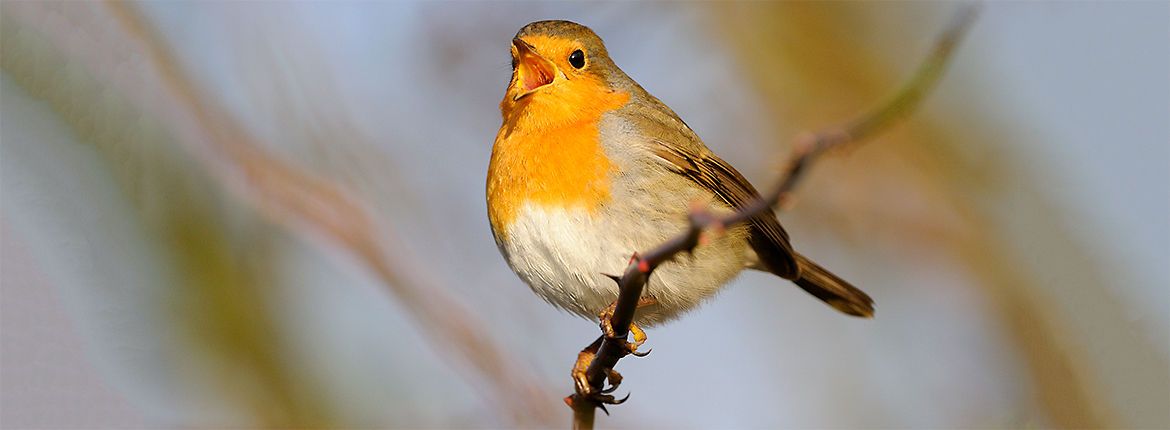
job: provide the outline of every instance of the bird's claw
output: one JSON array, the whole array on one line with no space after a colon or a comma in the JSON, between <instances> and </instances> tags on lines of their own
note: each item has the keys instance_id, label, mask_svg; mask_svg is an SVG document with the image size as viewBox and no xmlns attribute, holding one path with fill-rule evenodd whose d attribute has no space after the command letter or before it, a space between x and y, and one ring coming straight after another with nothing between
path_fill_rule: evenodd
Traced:
<instances>
[{"instance_id":1,"label":"bird's claw","mask_svg":"<svg viewBox=\"0 0 1170 430\"><path fill-rule=\"evenodd\" d=\"M631 354L638 357L643 357L649 354L652 350L650 349L643 351L638 351L638 348L646 342L647 336L644 330L634 324L630 324L630 331L633 335L634 342L630 343L630 342L625 343L625 346L630 353Z\"/></svg>"},{"instance_id":2,"label":"bird's claw","mask_svg":"<svg viewBox=\"0 0 1170 430\"><path fill-rule=\"evenodd\" d=\"M563 399L572 408L575 402L588 401L608 414L605 405L616 405L624 403L629 398L629 394L619 399L612 395L622 383L623 379L622 375L614 369L605 369L608 387L595 388L590 382L588 374L588 367L592 364L603 341L619 341L626 353L640 357L648 355L651 350L641 351L637 349L646 342L647 336L644 330L631 322L628 332L633 335L633 342L627 341L626 336L620 337L616 335L611 321L616 309L616 301L599 314L600 325L603 335L579 353L577 360L571 371L576 393ZM641 298L638 303L638 307L653 305L658 302L652 298Z\"/></svg>"},{"instance_id":3,"label":"bird's claw","mask_svg":"<svg viewBox=\"0 0 1170 430\"><path fill-rule=\"evenodd\" d=\"M612 318L616 308L616 301L599 314L600 327L604 334L605 338L621 342L625 350L630 354L639 357L643 357L649 354L652 350L638 351L638 348L646 342L647 338L645 331L632 322L629 327L629 331L633 336L633 342L629 342L624 338L617 336L612 325ZM653 299L643 299L639 301L639 307L656 303Z\"/></svg>"},{"instance_id":4,"label":"bird's claw","mask_svg":"<svg viewBox=\"0 0 1170 430\"><path fill-rule=\"evenodd\" d=\"M613 369L606 369L606 379L609 385L597 391L589 382L587 372L588 367L596 353L583 351L579 356L578 363L574 368L573 373L575 388L575 394L565 398L565 402L572 408L577 401L588 401L608 415L607 405L619 405L627 401L630 397L629 393L620 399L612 395L619 387L623 380L622 374ZM637 353L642 356L647 353Z\"/></svg>"},{"instance_id":5,"label":"bird's claw","mask_svg":"<svg viewBox=\"0 0 1170 430\"><path fill-rule=\"evenodd\" d=\"M587 395L575 394L566 397L564 400L567 405L571 407L574 407L575 402L581 401L582 398L586 398L593 403L594 406L602 410L607 415L609 415L606 405L619 405L625 402L630 398L629 394L622 398L618 399L611 395Z\"/></svg>"},{"instance_id":6,"label":"bird's claw","mask_svg":"<svg viewBox=\"0 0 1170 430\"><path fill-rule=\"evenodd\" d=\"M594 342L594 344L579 353L578 358L572 370L572 378L573 378L577 395L589 395L593 389L588 379L587 370L595 357L599 342Z\"/></svg>"},{"instance_id":7,"label":"bird's claw","mask_svg":"<svg viewBox=\"0 0 1170 430\"><path fill-rule=\"evenodd\" d=\"M619 387L623 379L622 375L615 370L611 369L606 369L609 387L596 391L588 381L587 370L596 355L596 349L592 346L580 352L572 373L576 394L565 398L566 403L571 407L576 400L587 399L608 414L605 405L616 405L624 403L629 397L629 395L619 399L611 394Z\"/></svg>"},{"instance_id":8,"label":"bird's claw","mask_svg":"<svg viewBox=\"0 0 1170 430\"><path fill-rule=\"evenodd\" d=\"M601 390L600 394L609 394L614 392L621 384L623 379L622 375L613 369L607 369L607 379L610 383L610 387L605 389Z\"/></svg>"},{"instance_id":9,"label":"bird's claw","mask_svg":"<svg viewBox=\"0 0 1170 430\"><path fill-rule=\"evenodd\" d=\"M564 399L567 405L571 407L574 406L575 402L585 399L593 403L597 407L601 409L609 415L605 405L619 405L624 403L629 399L630 395L628 393L620 399L610 394L594 393L587 394L578 393L568 396Z\"/></svg>"}]
</instances>

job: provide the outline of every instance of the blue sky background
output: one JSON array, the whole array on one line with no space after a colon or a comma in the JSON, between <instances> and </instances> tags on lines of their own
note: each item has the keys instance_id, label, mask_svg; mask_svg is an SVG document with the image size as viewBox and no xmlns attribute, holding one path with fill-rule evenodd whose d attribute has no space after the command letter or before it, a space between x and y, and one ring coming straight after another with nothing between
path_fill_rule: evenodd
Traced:
<instances>
[{"instance_id":1,"label":"blue sky background","mask_svg":"<svg viewBox=\"0 0 1170 430\"><path fill-rule=\"evenodd\" d=\"M596 334L596 326L542 304L502 263L487 228L483 198L483 176L499 117L497 105L509 75L507 43L520 26L536 19L561 18L588 24L604 38L616 63L680 114L712 147L758 183L767 181L789 135L817 125L771 115L721 28L715 5L534 3L166 3L140 5L203 93L260 138L266 148L352 190L397 236L389 244L441 269L428 272L488 326L492 341L525 352L516 359L554 394L569 394L567 370L576 351ZM102 110L104 116L78 118L76 107L121 97L168 105L155 80L142 78L138 87L117 84L143 57L117 39L117 25L99 6L68 4L58 9L6 3L0 139L3 378L2 421L13 428L255 425L262 421L246 406L249 372L186 352L167 300L183 288L152 223L152 205L168 205L165 191L135 191L121 156L180 160L184 174L214 184L187 146L99 145L103 122L124 124L178 142L188 136L166 111ZM1078 372L1117 426L1154 427L1170 422L1166 412L1170 317L1170 5L1153 2L988 3L941 85L910 122L955 123L955 113L977 110L1003 139L967 151L1007 160L1029 180L995 203L996 230L1014 239L1004 247L1045 276L1028 291L1049 305L1042 320L1057 324ZM800 204L784 217L799 245L839 272L849 273L878 299L878 319L865 322L839 317L778 279L747 273L701 310L651 333L652 357L620 363L633 398L601 423L618 427L707 428L871 428L1040 427L1049 425L997 303L961 265L941 255L879 242L853 248L836 236L817 234L816 189L804 188ZM287 349L281 357L304 378L339 422L352 426L497 427L511 424L466 372L441 355L371 272L334 247L272 226L250 210L234 211L211 222L232 233L234 247L263 247L274 268L267 294ZM949 5L894 4L869 9L859 28L842 28L864 45L870 60L907 75L951 12ZM1052 246L1049 225L1059 225L1090 258L1077 262ZM1091 265L1107 275L1108 284L1090 289L1068 276L1077 265ZM90 76L103 88L63 99L45 95L89 86ZM843 155L847 168L865 168L868 148ZM1037 200L1056 205L1059 219L1036 219ZM838 108L847 115L875 101L866 99ZM68 58L58 69L45 51Z\"/></svg>"}]
</instances>

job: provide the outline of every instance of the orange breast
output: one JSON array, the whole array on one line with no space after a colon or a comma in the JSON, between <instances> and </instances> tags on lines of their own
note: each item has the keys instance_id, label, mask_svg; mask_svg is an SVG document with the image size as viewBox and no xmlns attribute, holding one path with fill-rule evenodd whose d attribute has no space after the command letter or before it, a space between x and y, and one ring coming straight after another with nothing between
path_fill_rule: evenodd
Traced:
<instances>
[{"instance_id":1,"label":"orange breast","mask_svg":"<svg viewBox=\"0 0 1170 430\"><path fill-rule=\"evenodd\" d=\"M609 175L616 167L606 156L601 145L598 126L601 115L624 104L629 98L627 94L605 91L605 98L566 103L558 97L537 98L547 94L534 94L511 112L505 111L505 121L495 141L488 173L487 196L490 223L497 234L504 234L525 203L546 207L583 208L589 211L595 211L610 198ZM573 110L572 105L582 106L582 101L587 108Z\"/></svg>"}]
</instances>

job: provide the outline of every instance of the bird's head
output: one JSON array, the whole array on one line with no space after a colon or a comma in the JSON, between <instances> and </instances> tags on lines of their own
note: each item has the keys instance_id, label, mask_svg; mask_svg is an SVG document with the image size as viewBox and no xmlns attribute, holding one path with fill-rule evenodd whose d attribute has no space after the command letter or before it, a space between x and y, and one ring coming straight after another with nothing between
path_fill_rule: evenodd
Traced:
<instances>
[{"instance_id":1,"label":"bird's head","mask_svg":"<svg viewBox=\"0 0 1170 430\"><path fill-rule=\"evenodd\" d=\"M512 40L511 49L513 72L500 108L506 120L514 114L525 110L552 120L574 117L575 110L585 115L593 108L608 104L603 102L619 91L614 88L615 79L627 79L610 59L602 40L588 27L568 21L537 21L524 26Z\"/></svg>"}]
</instances>

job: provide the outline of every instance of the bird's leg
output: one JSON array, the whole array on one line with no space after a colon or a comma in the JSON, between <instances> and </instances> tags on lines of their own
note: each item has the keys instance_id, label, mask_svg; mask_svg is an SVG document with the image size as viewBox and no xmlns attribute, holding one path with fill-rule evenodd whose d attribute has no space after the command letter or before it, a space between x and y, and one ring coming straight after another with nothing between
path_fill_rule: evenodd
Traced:
<instances>
[{"instance_id":1,"label":"bird's leg","mask_svg":"<svg viewBox=\"0 0 1170 430\"><path fill-rule=\"evenodd\" d=\"M580 394L588 394L592 389L586 374L587 369L594 359L604 338L600 337L579 352L577 360L573 367L571 374L575 383L576 392Z\"/></svg>"},{"instance_id":2,"label":"bird's leg","mask_svg":"<svg viewBox=\"0 0 1170 430\"><path fill-rule=\"evenodd\" d=\"M616 301L599 314L600 324L604 334L580 352L571 372L574 381L576 394L566 397L565 402L570 406L580 399L589 399L596 402L599 407L606 412L604 405L609 404L621 404L628 398L616 399L611 393L615 391L622 382L623 376L614 369L606 369L606 376L610 387L597 390L590 384L587 371L595 358L603 341L608 339L622 342L627 352L637 356L646 356L650 351L642 352L636 351L647 339L645 332L632 322L628 330L633 334L634 342L630 343L626 339L617 337L610 321L616 308ZM637 308L658 304L654 298L641 298L638 303Z\"/></svg>"},{"instance_id":3,"label":"bird's leg","mask_svg":"<svg viewBox=\"0 0 1170 430\"><path fill-rule=\"evenodd\" d=\"M603 335L581 351L571 373L574 381L576 394L565 398L565 402L571 406L576 399L582 397L591 399L597 402L604 411L604 404L622 404L626 399L617 399L610 394L618 388L622 381L622 376L616 371L612 369L607 369L607 378L611 386L597 392L588 381L587 370L594 360L604 338Z\"/></svg>"},{"instance_id":4,"label":"bird's leg","mask_svg":"<svg viewBox=\"0 0 1170 430\"><path fill-rule=\"evenodd\" d=\"M616 309L616 300L599 314L600 325L605 337L612 339L616 339L624 342L625 349L631 354L640 357L648 355L650 351L640 352L636 349L645 343L647 336L643 329L633 323L630 324L629 331L633 336L634 342L630 343L622 339L617 339L611 320ZM640 308L657 304L657 299L645 297L639 299L637 307Z\"/></svg>"}]
</instances>

